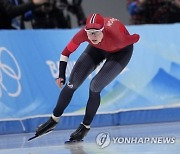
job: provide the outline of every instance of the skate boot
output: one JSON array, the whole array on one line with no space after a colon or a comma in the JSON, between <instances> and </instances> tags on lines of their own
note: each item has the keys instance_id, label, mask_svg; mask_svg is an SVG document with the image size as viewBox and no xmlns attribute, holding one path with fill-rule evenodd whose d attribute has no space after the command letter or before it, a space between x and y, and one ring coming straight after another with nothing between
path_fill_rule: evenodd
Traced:
<instances>
[{"instance_id":1,"label":"skate boot","mask_svg":"<svg viewBox=\"0 0 180 154\"><path fill-rule=\"evenodd\" d=\"M47 133L52 131L55 127L57 124L58 123L51 118L53 117L50 117L48 121L38 126L38 128L37 128L35 136L34 136L27 141L29 141L42 135L48 134Z\"/></svg>"},{"instance_id":2,"label":"skate boot","mask_svg":"<svg viewBox=\"0 0 180 154\"><path fill-rule=\"evenodd\" d=\"M52 119L52 116L48 121L43 124L39 125L36 131L37 136L38 135L41 135L53 130L55 127L57 123L57 122Z\"/></svg>"},{"instance_id":3,"label":"skate boot","mask_svg":"<svg viewBox=\"0 0 180 154\"><path fill-rule=\"evenodd\" d=\"M67 143L65 144L72 143L83 141L83 139L87 134L90 129L91 128L87 128L82 124L80 124L77 130L70 135L70 137L69 141L64 142Z\"/></svg>"}]
</instances>

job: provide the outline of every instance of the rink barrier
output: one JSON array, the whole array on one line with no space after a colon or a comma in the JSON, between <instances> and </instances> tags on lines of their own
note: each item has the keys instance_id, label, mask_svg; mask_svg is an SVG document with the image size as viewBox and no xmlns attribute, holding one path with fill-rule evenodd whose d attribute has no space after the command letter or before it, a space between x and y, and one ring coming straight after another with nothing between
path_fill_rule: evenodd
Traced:
<instances>
[{"instance_id":1,"label":"rink barrier","mask_svg":"<svg viewBox=\"0 0 180 154\"><path fill-rule=\"evenodd\" d=\"M143 124L154 123L171 122L175 122L180 121L180 108L166 108L164 109L143 110L129 111L119 112L115 113L103 114L97 114L94 119L92 123L91 127L96 127L117 126L126 125ZM0 126L1 124L0 131L0 135L5 134L30 133L35 131L37 126L42 123L46 121L49 117L51 115L45 115L47 116L43 116L20 119L5 119L0 121ZM55 130L57 130L76 129L80 123L83 119L84 115L63 115L60 120L60 122L57 126Z\"/></svg>"}]
</instances>

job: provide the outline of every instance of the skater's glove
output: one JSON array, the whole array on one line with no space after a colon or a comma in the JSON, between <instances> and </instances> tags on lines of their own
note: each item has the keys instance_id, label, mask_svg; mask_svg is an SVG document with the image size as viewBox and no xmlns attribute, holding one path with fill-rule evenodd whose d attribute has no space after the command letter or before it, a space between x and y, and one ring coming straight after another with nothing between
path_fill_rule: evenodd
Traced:
<instances>
[{"instance_id":1,"label":"skater's glove","mask_svg":"<svg viewBox=\"0 0 180 154\"><path fill-rule=\"evenodd\" d=\"M66 79L65 74L66 70L67 62L63 61L60 61L59 64L59 75L57 79L56 78L56 83L59 87L63 88L62 87L65 83Z\"/></svg>"}]
</instances>

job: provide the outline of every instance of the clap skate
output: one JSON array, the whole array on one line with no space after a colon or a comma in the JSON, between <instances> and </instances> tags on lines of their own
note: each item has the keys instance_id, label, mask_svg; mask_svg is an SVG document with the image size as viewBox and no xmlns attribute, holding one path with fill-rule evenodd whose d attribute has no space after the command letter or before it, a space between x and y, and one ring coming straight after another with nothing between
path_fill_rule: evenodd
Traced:
<instances>
[{"instance_id":1,"label":"clap skate","mask_svg":"<svg viewBox=\"0 0 180 154\"><path fill-rule=\"evenodd\" d=\"M29 141L38 137L43 136L41 135L46 135L46 134L51 132L53 129L54 131L54 129L57 124L57 122L52 119L52 116L48 121L43 124L39 125L34 136L28 139L28 141Z\"/></svg>"},{"instance_id":2,"label":"clap skate","mask_svg":"<svg viewBox=\"0 0 180 154\"><path fill-rule=\"evenodd\" d=\"M91 128L87 128L82 124L80 124L77 130L70 135L70 139L69 140L65 142L65 144L69 144L73 143L82 142L84 137L85 137L90 129Z\"/></svg>"}]
</instances>

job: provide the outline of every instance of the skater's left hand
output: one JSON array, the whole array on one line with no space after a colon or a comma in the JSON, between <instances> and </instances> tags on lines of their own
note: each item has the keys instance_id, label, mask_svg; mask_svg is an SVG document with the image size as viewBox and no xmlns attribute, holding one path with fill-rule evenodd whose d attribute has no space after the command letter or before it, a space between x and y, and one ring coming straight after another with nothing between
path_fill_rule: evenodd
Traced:
<instances>
[{"instance_id":1,"label":"skater's left hand","mask_svg":"<svg viewBox=\"0 0 180 154\"><path fill-rule=\"evenodd\" d=\"M62 78L57 78L56 81L56 83L59 88L63 88L64 83L64 79Z\"/></svg>"}]
</instances>

